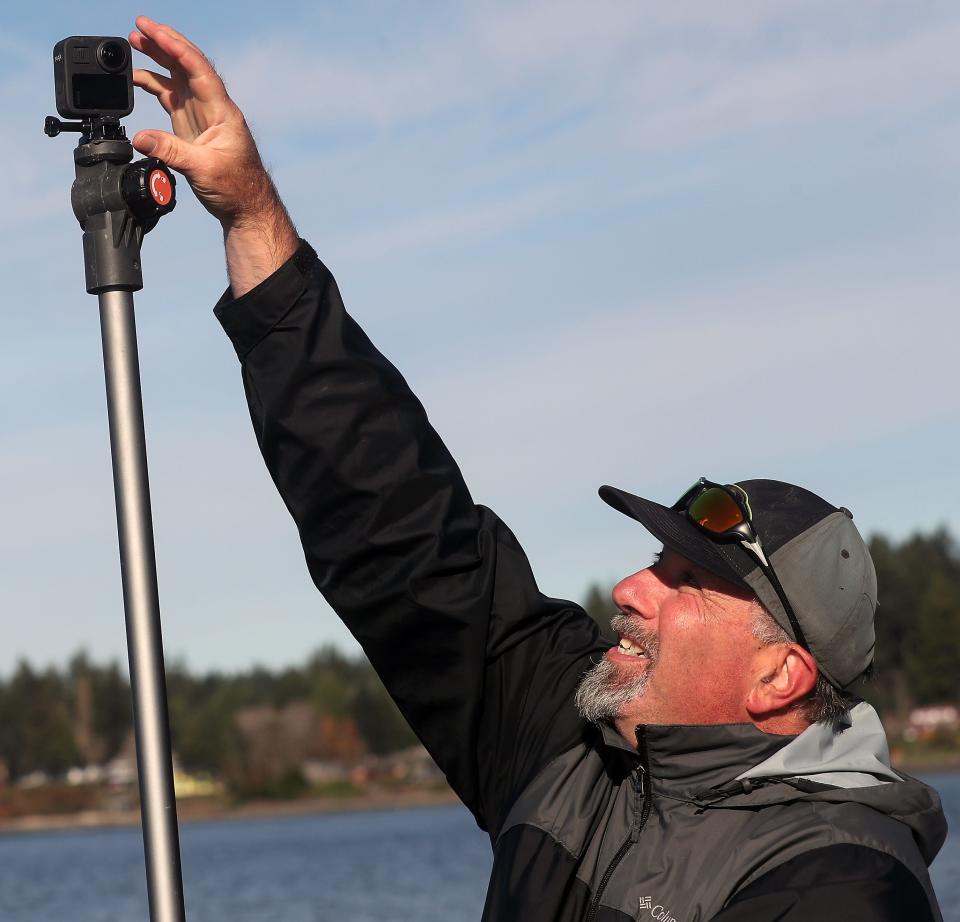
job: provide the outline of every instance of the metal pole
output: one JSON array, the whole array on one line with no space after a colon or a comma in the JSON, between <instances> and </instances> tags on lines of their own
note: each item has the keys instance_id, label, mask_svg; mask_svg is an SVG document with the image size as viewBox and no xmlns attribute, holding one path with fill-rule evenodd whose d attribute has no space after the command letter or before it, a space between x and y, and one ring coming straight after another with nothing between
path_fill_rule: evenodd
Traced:
<instances>
[{"instance_id":1,"label":"metal pole","mask_svg":"<svg viewBox=\"0 0 960 922\"><path fill-rule=\"evenodd\" d=\"M70 193L73 211L82 229L86 291L98 295L100 314L128 652L132 694L150 922L185 922L156 568L132 291L143 288L140 252L142 237L175 207L175 178L163 162L151 157L132 163L133 149L118 118L132 110L132 75L129 46L123 38L99 38L100 48L112 47L111 53L125 55L129 106L110 115L83 109L81 122L63 122L52 116L45 118L44 132L54 138L65 130L82 134L74 153L76 177ZM73 107L60 108L61 99L74 99L66 77L57 66L65 60L61 49L74 40L87 49L91 37L72 37L55 47L55 71L60 113L77 116ZM74 56L70 60L78 63L88 59Z\"/></svg>"},{"instance_id":2,"label":"metal pole","mask_svg":"<svg viewBox=\"0 0 960 922\"><path fill-rule=\"evenodd\" d=\"M134 721L150 915L151 922L184 922L185 916L173 779L158 592L133 299L131 291L114 289L98 292L118 527L129 664L134 710Z\"/></svg>"}]
</instances>

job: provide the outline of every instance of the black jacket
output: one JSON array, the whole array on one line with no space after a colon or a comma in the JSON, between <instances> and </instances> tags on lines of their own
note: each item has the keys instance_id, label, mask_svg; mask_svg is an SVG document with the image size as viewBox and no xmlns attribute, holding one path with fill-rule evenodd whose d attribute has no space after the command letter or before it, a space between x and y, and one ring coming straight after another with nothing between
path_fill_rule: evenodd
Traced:
<instances>
[{"instance_id":1,"label":"black jacket","mask_svg":"<svg viewBox=\"0 0 960 922\"><path fill-rule=\"evenodd\" d=\"M943 841L945 825L935 793L889 769L882 757L864 761L852 730L826 766L796 766L809 756L809 737L771 737L748 725L712 727L639 727L637 749L580 719L573 694L583 673L605 648L591 619L575 604L541 595L517 539L492 511L473 503L459 470L403 379L344 311L336 284L306 242L287 264L240 300L226 292L214 310L236 347L257 440L271 475L296 523L313 581L356 637L413 728L494 845L495 859L484 916L486 920L692 919L939 919L925 868ZM867 734L877 735L864 704Z\"/></svg>"}]
</instances>

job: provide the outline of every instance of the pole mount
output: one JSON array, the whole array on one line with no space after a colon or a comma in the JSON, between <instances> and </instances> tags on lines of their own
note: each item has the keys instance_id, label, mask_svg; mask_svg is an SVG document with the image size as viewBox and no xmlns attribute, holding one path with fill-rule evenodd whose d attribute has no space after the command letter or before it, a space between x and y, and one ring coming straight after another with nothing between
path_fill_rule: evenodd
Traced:
<instances>
[{"instance_id":1,"label":"pole mount","mask_svg":"<svg viewBox=\"0 0 960 922\"><path fill-rule=\"evenodd\" d=\"M150 157L131 163L134 150L119 119L111 116L91 115L78 122L63 121L53 116L46 116L44 131L51 138L63 132L78 132L81 136L73 153L77 175L70 192L73 211L83 230L83 245L87 292L95 295L111 289L137 291L143 287L140 253L143 236L155 227L161 217L174 209L176 182L172 171L160 160Z\"/></svg>"}]
</instances>

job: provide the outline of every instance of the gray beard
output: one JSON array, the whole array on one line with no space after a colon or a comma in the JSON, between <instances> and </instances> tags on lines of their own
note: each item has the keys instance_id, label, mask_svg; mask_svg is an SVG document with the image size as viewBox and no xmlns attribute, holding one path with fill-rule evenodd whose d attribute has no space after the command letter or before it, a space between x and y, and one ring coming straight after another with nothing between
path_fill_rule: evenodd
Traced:
<instances>
[{"instance_id":1,"label":"gray beard","mask_svg":"<svg viewBox=\"0 0 960 922\"><path fill-rule=\"evenodd\" d=\"M577 710L583 718L594 723L612 722L622 715L626 705L645 694L658 659L658 642L656 634L637 625L634 620L620 614L611 619L611 626L614 632L643 645L649 659L646 669L639 674L604 657L585 674L578 687L575 699Z\"/></svg>"}]
</instances>

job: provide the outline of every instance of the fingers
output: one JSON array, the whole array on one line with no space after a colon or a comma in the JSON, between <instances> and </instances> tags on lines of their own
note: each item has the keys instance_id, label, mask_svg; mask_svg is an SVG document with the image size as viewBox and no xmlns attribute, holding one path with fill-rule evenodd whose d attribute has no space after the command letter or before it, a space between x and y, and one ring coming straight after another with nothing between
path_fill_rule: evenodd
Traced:
<instances>
[{"instance_id":1,"label":"fingers","mask_svg":"<svg viewBox=\"0 0 960 922\"><path fill-rule=\"evenodd\" d=\"M174 58L165 52L154 42L139 32L131 32L128 38L132 46L155 61L158 65L172 71L177 66Z\"/></svg>"},{"instance_id":2,"label":"fingers","mask_svg":"<svg viewBox=\"0 0 960 922\"><path fill-rule=\"evenodd\" d=\"M170 27L159 24L144 16L138 16L135 22L140 32L131 32L130 37L131 45L151 57L159 65L173 71L176 67L182 69L187 78L192 78L215 74L213 67L201 51L191 42Z\"/></svg>"},{"instance_id":3,"label":"fingers","mask_svg":"<svg viewBox=\"0 0 960 922\"><path fill-rule=\"evenodd\" d=\"M137 17L135 21L138 27L144 32L151 33L158 31L164 32L175 38L180 40L188 45L202 55L202 50L186 36L166 24L160 23L146 16L141 15Z\"/></svg>"},{"instance_id":4,"label":"fingers","mask_svg":"<svg viewBox=\"0 0 960 922\"><path fill-rule=\"evenodd\" d=\"M133 147L141 153L163 160L170 167L189 176L196 163L197 158L194 149L187 143L170 133L154 130L138 132L132 140Z\"/></svg>"},{"instance_id":5,"label":"fingers","mask_svg":"<svg viewBox=\"0 0 960 922\"><path fill-rule=\"evenodd\" d=\"M173 104L172 95L174 91L173 80L169 77L144 69L133 70L133 83L158 98L163 108L170 114Z\"/></svg>"},{"instance_id":6,"label":"fingers","mask_svg":"<svg viewBox=\"0 0 960 922\"><path fill-rule=\"evenodd\" d=\"M201 56L206 57L200 48L186 36L166 24L161 24L150 20L158 29L183 42L195 50ZM145 20L149 17L143 17Z\"/></svg>"}]
</instances>

